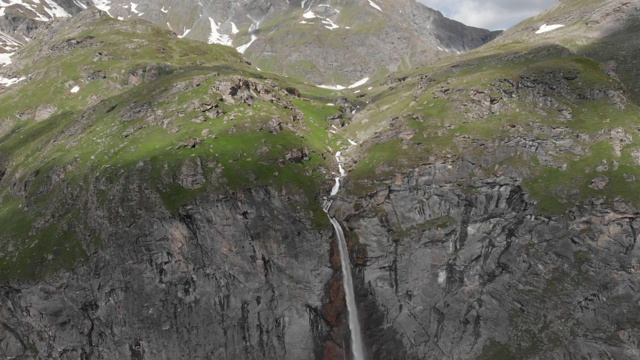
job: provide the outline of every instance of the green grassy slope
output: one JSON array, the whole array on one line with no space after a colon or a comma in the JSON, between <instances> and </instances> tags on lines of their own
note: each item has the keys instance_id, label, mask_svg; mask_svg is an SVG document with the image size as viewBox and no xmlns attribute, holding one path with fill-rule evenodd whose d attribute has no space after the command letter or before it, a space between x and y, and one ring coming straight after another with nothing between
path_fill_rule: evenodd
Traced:
<instances>
[{"instance_id":1,"label":"green grassy slope","mask_svg":"<svg viewBox=\"0 0 640 360\"><path fill-rule=\"evenodd\" d=\"M634 29L638 22L636 17L627 14L623 21L605 24L611 35L590 38L583 44L578 44L575 39L588 20L578 20L564 28L539 37L533 34L541 21L575 14L571 9L589 5L591 21L598 14L608 14L600 7L615 8L615 4L569 2L560 5L560 10L526 21L507 32L503 38L444 64L393 75L370 91L366 97L372 104L367 110L359 114L345 130L346 135L364 141L363 147L351 154L357 159L350 175L352 193L364 193L380 179L393 180L395 174L436 163L451 164L450 171L443 172L450 181L469 185L476 179L509 176L520 179L540 212L559 215L572 207L595 199L611 204L618 199L640 206L639 141L637 131L640 109L634 99L630 70L631 57L617 57L618 63L613 66L602 50L624 47L626 53L636 53L639 48L635 42L620 43L611 40L626 37L624 29ZM461 164L472 164L473 169L461 170ZM602 30L590 22L594 34Z\"/></svg>"},{"instance_id":2,"label":"green grassy slope","mask_svg":"<svg viewBox=\"0 0 640 360\"><path fill-rule=\"evenodd\" d=\"M143 21L120 22L103 16L90 24L73 23L60 29L49 39L31 43L18 54L24 66L20 71L29 79L0 92L0 225L0 279L35 279L59 269L73 267L104 240L87 221L86 212L99 209L109 216L123 198L112 190L128 182L158 194L167 213L177 213L180 207L207 196L263 186L302 194L308 201L300 206L313 215L319 225L327 224L317 199L330 184L333 154L346 139L329 134L325 118L339 112L338 108L326 104L335 100L334 93L258 71L247 64L235 50L221 46L205 46L197 42L180 39ZM155 205L128 201L141 210Z\"/></svg>"}]
</instances>

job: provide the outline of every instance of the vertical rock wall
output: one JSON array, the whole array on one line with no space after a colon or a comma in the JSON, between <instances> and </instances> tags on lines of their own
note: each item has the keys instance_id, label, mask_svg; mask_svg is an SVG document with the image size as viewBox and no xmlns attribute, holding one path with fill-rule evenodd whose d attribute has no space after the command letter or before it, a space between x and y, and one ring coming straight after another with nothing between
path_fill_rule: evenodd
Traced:
<instances>
[{"instance_id":1,"label":"vertical rock wall","mask_svg":"<svg viewBox=\"0 0 640 360\"><path fill-rule=\"evenodd\" d=\"M640 284L637 241L640 222L636 210L622 203L607 207L595 200L567 216L545 217L535 215L524 191L513 178L500 178L474 182L472 186L464 187L439 181L435 165L398 178L397 182L363 198L344 199L334 207L334 212L344 218L353 247L365 249L353 255L359 259L359 302L362 309L369 349L375 359L390 358L541 359L607 358L616 359L637 359L640 312L638 289ZM406 350L406 357L384 357L389 353L401 354ZM389 338L402 340L392 344Z\"/></svg>"},{"instance_id":2,"label":"vertical rock wall","mask_svg":"<svg viewBox=\"0 0 640 360\"><path fill-rule=\"evenodd\" d=\"M138 184L131 184L128 189L112 189L124 195L107 208L89 204L88 224L110 242L100 245L85 266L36 283L13 283L0 286L0 358L82 359L307 359L322 351L321 339L326 333L327 323L315 313L322 307L325 286L331 275L328 258L330 233L315 226L311 216L293 205L302 200L298 195L272 192L268 189L254 189L229 195L212 195L171 215L164 210L156 195Z\"/></svg>"}]
</instances>

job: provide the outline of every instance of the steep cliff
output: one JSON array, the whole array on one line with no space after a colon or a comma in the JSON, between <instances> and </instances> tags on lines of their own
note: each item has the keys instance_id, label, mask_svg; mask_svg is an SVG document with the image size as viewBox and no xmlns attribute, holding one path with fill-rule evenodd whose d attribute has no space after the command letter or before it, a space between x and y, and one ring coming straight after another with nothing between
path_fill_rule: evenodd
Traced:
<instances>
[{"instance_id":1,"label":"steep cliff","mask_svg":"<svg viewBox=\"0 0 640 360\"><path fill-rule=\"evenodd\" d=\"M536 214L534 204L515 178L498 178L476 181L464 187L444 181L450 174L447 164L436 163L416 170L368 196L346 198L334 211L342 218L351 238L359 288L359 301L370 359L394 358L543 359L570 359L593 358L634 359L638 357L638 271L637 229L640 224L637 209L621 202L612 207L595 203L576 209L568 217L547 217ZM399 344L386 341L391 330Z\"/></svg>"},{"instance_id":2,"label":"steep cliff","mask_svg":"<svg viewBox=\"0 0 640 360\"><path fill-rule=\"evenodd\" d=\"M81 359L272 358L309 358L321 351L330 327L319 313L329 301L325 287L333 274L329 257L331 232L317 197L325 186L333 160L332 151L344 138L327 132L325 118L340 113L339 108L327 105L329 92L279 78L262 76L234 51L217 45L203 49L197 42L179 39L143 21L120 22L98 12L88 12L55 25L43 36L22 49L8 71L28 75L2 92L0 155L0 237L2 304L0 335L0 358Z\"/></svg>"},{"instance_id":3,"label":"steep cliff","mask_svg":"<svg viewBox=\"0 0 640 360\"><path fill-rule=\"evenodd\" d=\"M331 211L342 220L350 239L360 295L359 301L371 358L394 358L388 354L404 354L396 358L531 359L636 359L639 355L638 338L638 208L637 107L630 59L614 51L598 52L593 49L623 48L627 54L637 53L637 42L615 42L637 25L640 6L626 2L592 3L584 21L575 21L548 33L538 31L549 17L561 18L581 3L565 2L537 20L529 20L509 31L493 43L441 68L395 75L372 90L375 101L351 120L342 131L362 144L344 153L351 161L346 191ZM579 34L590 34L580 46L572 42ZM382 346L390 336L403 345Z\"/></svg>"},{"instance_id":4,"label":"steep cliff","mask_svg":"<svg viewBox=\"0 0 640 360\"><path fill-rule=\"evenodd\" d=\"M312 358L318 340L311 336L316 316L314 311L321 306L324 293L323 288L331 273L327 266L329 232L317 230L307 215L294 205L307 200L302 195L272 192L268 188L247 190L230 195L212 195L173 214L166 212L160 198L151 190L136 182L135 177L150 169L140 165L129 179L110 189L121 194L122 205L92 208L88 207L87 228L96 232L101 239L109 239L86 255L91 262L32 285L13 283L2 286L2 357L7 358L73 359L224 359L236 357L247 359ZM98 205L94 194L86 200ZM45 262L30 266L48 266ZM140 208L141 203L147 204L150 208Z\"/></svg>"}]
</instances>

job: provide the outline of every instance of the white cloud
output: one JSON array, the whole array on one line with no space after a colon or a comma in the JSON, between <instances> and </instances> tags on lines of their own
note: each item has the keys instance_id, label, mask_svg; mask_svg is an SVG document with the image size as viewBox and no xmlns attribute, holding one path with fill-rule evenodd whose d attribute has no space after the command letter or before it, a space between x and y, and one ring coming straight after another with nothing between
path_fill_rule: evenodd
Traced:
<instances>
[{"instance_id":1,"label":"white cloud","mask_svg":"<svg viewBox=\"0 0 640 360\"><path fill-rule=\"evenodd\" d=\"M417 0L429 7L440 11L446 16L468 25L495 30L508 28L527 18L535 15L555 4L559 0Z\"/></svg>"}]
</instances>

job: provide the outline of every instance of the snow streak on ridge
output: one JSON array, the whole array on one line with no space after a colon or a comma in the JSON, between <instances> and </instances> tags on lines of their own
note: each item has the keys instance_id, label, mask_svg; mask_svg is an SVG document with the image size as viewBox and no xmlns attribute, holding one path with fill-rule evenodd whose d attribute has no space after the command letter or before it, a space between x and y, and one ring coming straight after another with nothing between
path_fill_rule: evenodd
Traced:
<instances>
[{"instance_id":1,"label":"snow streak on ridge","mask_svg":"<svg viewBox=\"0 0 640 360\"><path fill-rule=\"evenodd\" d=\"M382 12L382 9L375 3L371 0L368 0L369 3L371 7L372 7Z\"/></svg>"},{"instance_id":2,"label":"snow streak on ridge","mask_svg":"<svg viewBox=\"0 0 640 360\"><path fill-rule=\"evenodd\" d=\"M100 10L107 12L109 11L111 7L110 4L111 4L110 0L92 0L94 6Z\"/></svg>"},{"instance_id":3,"label":"snow streak on ridge","mask_svg":"<svg viewBox=\"0 0 640 360\"><path fill-rule=\"evenodd\" d=\"M220 28L213 18L209 17L211 28L211 33L208 40L208 44L219 44L228 46L232 46L232 39L227 35L220 32Z\"/></svg>"}]
</instances>

